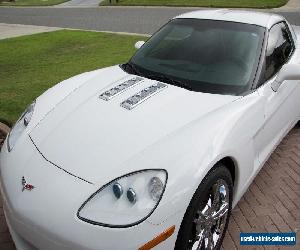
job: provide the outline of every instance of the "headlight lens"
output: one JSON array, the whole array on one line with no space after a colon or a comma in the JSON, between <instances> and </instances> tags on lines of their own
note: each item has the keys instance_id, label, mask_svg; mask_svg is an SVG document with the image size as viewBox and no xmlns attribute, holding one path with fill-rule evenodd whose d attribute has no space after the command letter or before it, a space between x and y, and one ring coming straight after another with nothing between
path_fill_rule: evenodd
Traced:
<instances>
[{"instance_id":1,"label":"headlight lens","mask_svg":"<svg viewBox=\"0 0 300 250\"><path fill-rule=\"evenodd\" d=\"M30 122L34 111L35 103L35 102L28 107L15 124L8 136L8 141L7 146L8 144L8 150L11 151L15 145L18 139L24 131Z\"/></svg>"},{"instance_id":2,"label":"headlight lens","mask_svg":"<svg viewBox=\"0 0 300 250\"><path fill-rule=\"evenodd\" d=\"M135 225L143 221L152 214L161 199L164 192L167 180L167 172L164 170L142 170L144 171L135 172L116 179L101 188L88 199L80 208L77 214L80 219L89 223L99 225L111 227L126 227Z\"/></svg>"}]
</instances>

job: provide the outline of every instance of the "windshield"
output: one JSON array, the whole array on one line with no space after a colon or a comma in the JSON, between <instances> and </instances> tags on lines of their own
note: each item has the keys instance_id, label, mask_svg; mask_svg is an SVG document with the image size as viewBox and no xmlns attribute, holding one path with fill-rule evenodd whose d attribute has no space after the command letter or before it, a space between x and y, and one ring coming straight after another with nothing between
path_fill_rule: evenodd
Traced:
<instances>
[{"instance_id":1,"label":"windshield","mask_svg":"<svg viewBox=\"0 0 300 250\"><path fill-rule=\"evenodd\" d=\"M265 28L259 26L247 24L211 20L191 19L173 19L146 42L144 46L137 51L128 64L123 65L124 70L150 78L159 80L195 91L222 94L239 95L250 89L256 72L263 42Z\"/></svg>"}]
</instances>

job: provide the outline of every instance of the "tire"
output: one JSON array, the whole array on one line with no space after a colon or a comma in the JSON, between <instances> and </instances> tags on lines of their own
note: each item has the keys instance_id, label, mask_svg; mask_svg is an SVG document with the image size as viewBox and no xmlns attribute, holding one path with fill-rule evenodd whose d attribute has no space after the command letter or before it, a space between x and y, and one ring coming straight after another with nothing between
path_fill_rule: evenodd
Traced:
<instances>
[{"instance_id":1,"label":"tire","mask_svg":"<svg viewBox=\"0 0 300 250\"><path fill-rule=\"evenodd\" d=\"M208 249L220 249L227 229L232 207L233 187L233 183L231 175L228 169L222 164L218 163L208 173L196 191L186 211L180 228L175 246L175 250ZM210 214L210 210L214 212L213 208L209 208L209 204L214 198L212 197L220 197L219 202L216 202L217 206L211 206L217 209L215 211L220 211L222 210L218 208L227 206L227 212L217 223L215 220L205 219L211 217L204 214ZM218 235L218 240L210 245L206 239L202 240L207 236L213 234ZM196 235L200 232L204 232L202 234ZM200 248L194 247L202 245ZM224 196L226 199L222 200ZM212 237L206 237L209 238L214 238ZM220 204L225 204L221 206ZM212 224L216 223L216 225Z\"/></svg>"}]
</instances>

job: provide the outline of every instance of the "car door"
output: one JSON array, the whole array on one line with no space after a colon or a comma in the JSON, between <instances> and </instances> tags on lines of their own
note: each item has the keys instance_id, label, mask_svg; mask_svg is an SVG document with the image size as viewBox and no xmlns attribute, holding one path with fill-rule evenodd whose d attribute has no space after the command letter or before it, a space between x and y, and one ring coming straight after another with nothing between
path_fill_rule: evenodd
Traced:
<instances>
[{"instance_id":1,"label":"car door","mask_svg":"<svg viewBox=\"0 0 300 250\"><path fill-rule=\"evenodd\" d=\"M257 134L255 140L255 144L259 161L260 163L256 167L261 166L269 156L274 148L294 124L296 120L299 109L300 84L296 81L285 81L280 87L277 92L274 92L271 87L272 82L274 82L278 73L284 64L289 63L297 63L297 53L294 41L288 26L285 22L281 22L274 25L269 31L267 48L266 50L264 66L262 71L262 75L264 84L258 88L258 93L264 101L264 123L261 129Z\"/></svg>"}]
</instances>

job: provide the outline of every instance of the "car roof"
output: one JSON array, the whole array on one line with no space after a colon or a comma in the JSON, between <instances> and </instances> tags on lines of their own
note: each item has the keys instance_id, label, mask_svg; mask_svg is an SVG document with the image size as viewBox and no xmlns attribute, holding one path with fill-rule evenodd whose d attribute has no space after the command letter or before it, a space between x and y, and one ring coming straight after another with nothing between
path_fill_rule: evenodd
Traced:
<instances>
[{"instance_id":1,"label":"car roof","mask_svg":"<svg viewBox=\"0 0 300 250\"><path fill-rule=\"evenodd\" d=\"M285 20L282 16L271 13L267 13L255 11L242 10L222 9L211 9L209 10L200 10L187 13L180 15L174 18L186 18L216 20L236 22L256 25L268 28L272 27L276 23Z\"/></svg>"}]
</instances>

